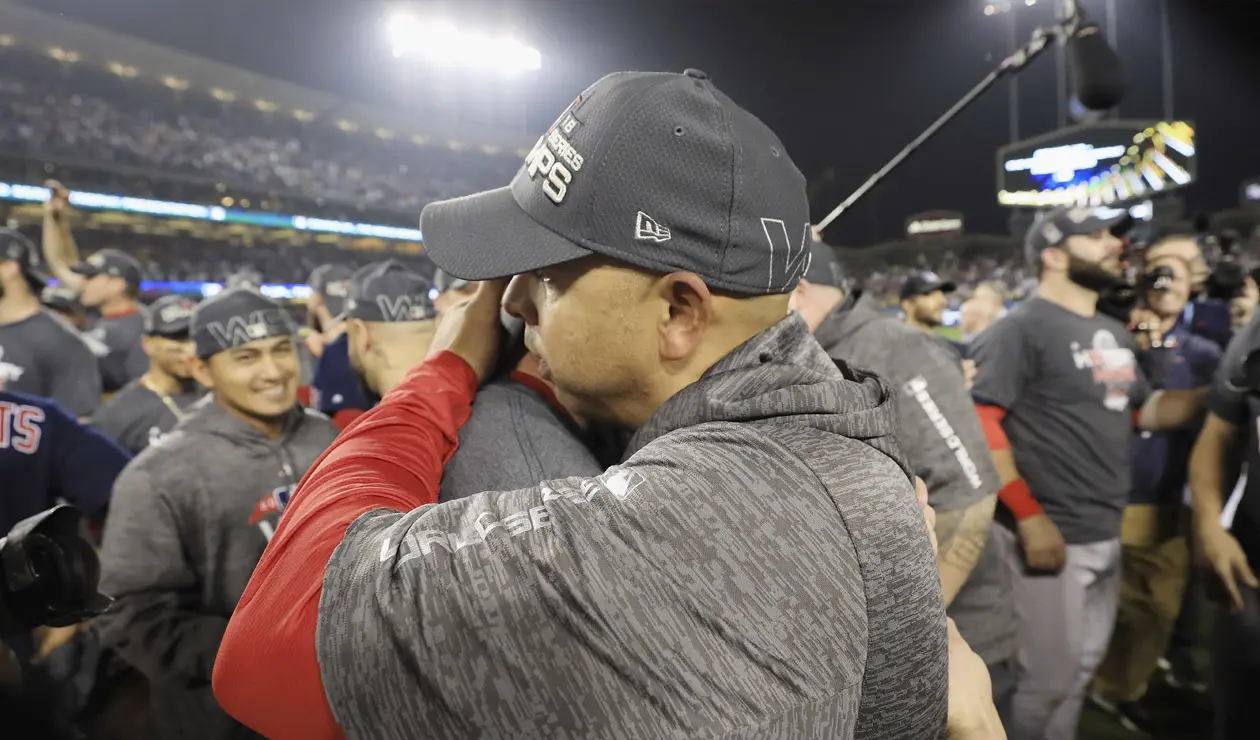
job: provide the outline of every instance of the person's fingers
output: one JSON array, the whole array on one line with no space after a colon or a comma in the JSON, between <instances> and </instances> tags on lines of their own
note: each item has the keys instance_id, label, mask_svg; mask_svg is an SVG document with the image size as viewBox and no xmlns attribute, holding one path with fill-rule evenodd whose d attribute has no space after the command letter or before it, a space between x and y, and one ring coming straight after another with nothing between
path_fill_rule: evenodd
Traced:
<instances>
[{"instance_id":1,"label":"person's fingers","mask_svg":"<svg viewBox=\"0 0 1260 740\"><path fill-rule=\"evenodd\" d=\"M915 488L916 498L921 509L927 507L929 499L928 492L925 482L920 478L916 476L915 481Z\"/></svg>"},{"instance_id":2,"label":"person's fingers","mask_svg":"<svg viewBox=\"0 0 1260 740\"><path fill-rule=\"evenodd\" d=\"M1241 611L1243 607L1243 603L1241 595L1234 577L1234 571L1231 563L1227 560L1215 564L1215 569L1220 580L1230 599L1232 611L1237 612Z\"/></svg>"},{"instance_id":3,"label":"person's fingers","mask_svg":"<svg viewBox=\"0 0 1260 740\"><path fill-rule=\"evenodd\" d=\"M1235 562L1240 579L1248 586L1252 588L1260 588L1260 583L1247 562L1245 554L1239 552L1240 556Z\"/></svg>"}]
</instances>

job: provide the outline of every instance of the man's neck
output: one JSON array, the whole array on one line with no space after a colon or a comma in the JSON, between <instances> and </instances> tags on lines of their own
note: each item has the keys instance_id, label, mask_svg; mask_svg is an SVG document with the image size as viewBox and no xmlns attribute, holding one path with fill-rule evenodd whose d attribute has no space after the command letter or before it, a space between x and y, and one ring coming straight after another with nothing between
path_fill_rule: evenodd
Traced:
<instances>
[{"instance_id":1,"label":"man's neck","mask_svg":"<svg viewBox=\"0 0 1260 740\"><path fill-rule=\"evenodd\" d=\"M161 395L171 396L180 394L183 390L180 381L167 373L155 367L151 367L142 378L143 384L151 390Z\"/></svg>"},{"instance_id":2,"label":"man's neck","mask_svg":"<svg viewBox=\"0 0 1260 740\"><path fill-rule=\"evenodd\" d=\"M383 397L391 390L400 384L409 372L423 362L427 353L423 354L416 352L398 352L388 356L386 366L376 372L370 383L372 390Z\"/></svg>"},{"instance_id":3,"label":"man's neck","mask_svg":"<svg viewBox=\"0 0 1260 740\"><path fill-rule=\"evenodd\" d=\"M99 311L103 317L110 317L126 315L135 312L138 307L135 299L124 296L119 296L114 298L108 299L99 306Z\"/></svg>"},{"instance_id":4,"label":"man's neck","mask_svg":"<svg viewBox=\"0 0 1260 740\"><path fill-rule=\"evenodd\" d=\"M0 324L10 324L19 322L37 314L41 308L38 299L28 293L19 293L6 290L4 297L0 299Z\"/></svg>"},{"instance_id":5,"label":"man's neck","mask_svg":"<svg viewBox=\"0 0 1260 740\"><path fill-rule=\"evenodd\" d=\"M934 333L935 327L920 323L908 314L906 317L906 324L925 333Z\"/></svg>"},{"instance_id":6,"label":"man's neck","mask_svg":"<svg viewBox=\"0 0 1260 740\"><path fill-rule=\"evenodd\" d=\"M224 410L241 421L259 430L271 440L277 440L283 437L286 419L282 417L274 419L263 419L246 414L216 398L216 400Z\"/></svg>"},{"instance_id":7,"label":"man's neck","mask_svg":"<svg viewBox=\"0 0 1260 740\"><path fill-rule=\"evenodd\" d=\"M1046 275L1042 280L1039 286L1038 293L1040 297L1069 311L1087 318L1092 318L1096 313L1098 297L1097 293L1072 282L1062 275Z\"/></svg>"},{"instance_id":8,"label":"man's neck","mask_svg":"<svg viewBox=\"0 0 1260 740\"><path fill-rule=\"evenodd\" d=\"M1180 312L1171 316L1166 316L1160 317L1159 323L1160 325L1160 334L1167 335L1176 325L1181 316Z\"/></svg>"}]
</instances>

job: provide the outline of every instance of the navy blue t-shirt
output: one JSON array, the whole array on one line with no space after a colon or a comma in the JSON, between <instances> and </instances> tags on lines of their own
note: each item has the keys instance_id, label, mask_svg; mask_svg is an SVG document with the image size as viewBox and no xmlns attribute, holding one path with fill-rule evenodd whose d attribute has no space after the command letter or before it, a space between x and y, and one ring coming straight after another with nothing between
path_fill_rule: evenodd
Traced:
<instances>
[{"instance_id":1,"label":"navy blue t-shirt","mask_svg":"<svg viewBox=\"0 0 1260 740\"><path fill-rule=\"evenodd\" d=\"M348 337L347 333L343 333L326 345L316 365L312 381L312 405L321 412L331 417L345 409L366 410L372 408L372 403L365 397L360 380L350 365Z\"/></svg>"},{"instance_id":2,"label":"navy blue t-shirt","mask_svg":"<svg viewBox=\"0 0 1260 740\"><path fill-rule=\"evenodd\" d=\"M1189 458L1198 432L1197 428L1163 432L1139 432L1132 451L1133 473L1130 503L1175 505L1181 503L1188 474ZM1180 322L1165 336L1165 346L1144 351L1140 358L1144 371L1155 388L1162 390L1185 390L1210 386L1224 353L1219 345L1197 334L1184 322ZM1153 363L1162 365L1162 372L1154 370Z\"/></svg>"},{"instance_id":3,"label":"navy blue t-shirt","mask_svg":"<svg viewBox=\"0 0 1260 740\"><path fill-rule=\"evenodd\" d=\"M107 506L114 480L132 457L127 451L94 429L80 424L76 418L53 401L35 396L0 391L0 533L6 533L20 521L52 507L59 498L77 506L86 517L92 518L101 514Z\"/></svg>"}]
</instances>

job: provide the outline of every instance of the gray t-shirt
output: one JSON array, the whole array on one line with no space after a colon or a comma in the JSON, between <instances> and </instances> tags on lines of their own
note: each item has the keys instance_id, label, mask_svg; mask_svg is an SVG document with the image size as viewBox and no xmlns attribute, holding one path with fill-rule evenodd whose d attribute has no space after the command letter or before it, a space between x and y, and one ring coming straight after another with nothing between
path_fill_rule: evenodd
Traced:
<instances>
[{"instance_id":1,"label":"gray t-shirt","mask_svg":"<svg viewBox=\"0 0 1260 740\"><path fill-rule=\"evenodd\" d=\"M141 338L144 332L145 310L141 309L132 313L111 317L103 317L97 320L93 328L86 333L89 338L100 343L106 348L106 353L98 359L104 393L115 393L128 383L138 378L148 370L149 361L141 345Z\"/></svg>"},{"instance_id":2,"label":"gray t-shirt","mask_svg":"<svg viewBox=\"0 0 1260 740\"><path fill-rule=\"evenodd\" d=\"M506 378L484 386L478 393L469 419L459 431L459 446L444 468L439 497L443 503L485 491L514 490L540 481L576 476L587 477L600 475L605 470L579 437L577 428L557 407L536 390L512 379Z\"/></svg>"},{"instance_id":3,"label":"gray t-shirt","mask_svg":"<svg viewBox=\"0 0 1260 740\"><path fill-rule=\"evenodd\" d=\"M846 301L822 323L814 334L831 357L874 372L898 390L899 439L914 471L928 486L930 504L939 511L957 511L997 493L1000 484L977 413L961 372L957 351L943 338L909 326L880 309L868 298ZM947 611L968 643L989 665L1015 656L1015 615L1009 594L1002 581L992 533L986 549Z\"/></svg>"},{"instance_id":4,"label":"gray t-shirt","mask_svg":"<svg viewBox=\"0 0 1260 740\"><path fill-rule=\"evenodd\" d=\"M1018 470L1041 507L1060 530L1067 544L1084 544L1117 538L1130 487L1130 446L1133 441L1133 414L1147 398L1148 384L1136 360L1136 344L1124 324L1101 314L1087 318L1036 296L999 319L977 338L970 354L978 366L972 392L977 402L1005 408L1004 426ZM998 520L1010 523L1008 513L1000 507Z\"/></svg>"},{"instance_id":5,"label":"gray t-shirt","mask_svg":"<svg viewBox=\"0 0 1260 740\"><path fill-rule=\"evenodd\" d=\"M200 389L172 396L168 399L180 412L179 416L156 394L137 379L126 385L106 403L94 417L93 421L102 432L135 454L139 453L170 430L204 394Z\"/></svg>"},{"instance_id":6,"label":"gray t-shirt","mask_svg":"<svg viewBox=\"0 0 1260 740\"><path fill-rule=\"evenodd\" d=\"M52 399L77 417L85 417L94 414L100 402L101 382L95 355L83 337L71 326L50 312L42 310L29 318L13 323L0 325L0 387L11 392L23 393Z\"/></svg>"}]
</instances>

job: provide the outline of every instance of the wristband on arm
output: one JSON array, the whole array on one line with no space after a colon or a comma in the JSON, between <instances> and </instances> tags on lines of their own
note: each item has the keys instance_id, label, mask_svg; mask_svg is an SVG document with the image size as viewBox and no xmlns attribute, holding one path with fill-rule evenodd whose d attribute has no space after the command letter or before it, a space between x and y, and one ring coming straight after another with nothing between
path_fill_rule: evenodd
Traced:
<instances>
[{"instance_id":1,"label":"wristband on arm","mask_svg":"<svg viewBox=\"0 0 1260 740\"><path fill-rule=\"evenodd\" d=\"M998 498L1018 521L1042 514L1043 510L1033 496L1027 484L1021 476L1006 483L998 493ZM990 450L1008 450L1010 445L1001 423L1006 411L998 406L977 403L976 407Z\"/></svg>"}]
</instances>

